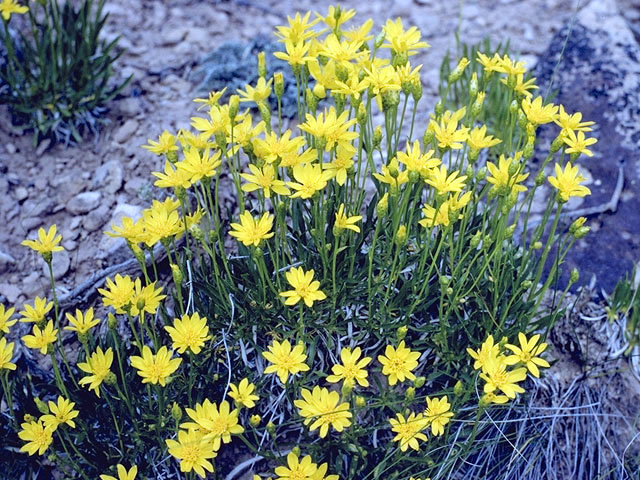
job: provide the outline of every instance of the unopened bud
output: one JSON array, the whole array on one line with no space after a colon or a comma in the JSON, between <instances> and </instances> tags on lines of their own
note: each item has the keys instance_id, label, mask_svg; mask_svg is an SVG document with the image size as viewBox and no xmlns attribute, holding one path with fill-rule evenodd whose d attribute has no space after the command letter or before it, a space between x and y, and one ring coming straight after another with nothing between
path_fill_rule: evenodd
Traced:
<instances>
[{"instance_id":1,"label":"unopened bud","mask_svg":"<svg viewBox=\"0 0 640 480\"><path fill-rule=\"evenodd\" d=\"M173 264L170 264L173 280L175 285L181 285L184 277L180 269L177 265Z\"/></svg>"},{"instance_id":2,"label":"unopened bud","mask_svg":"<svg viewBox=\"0 0 640 480\"><path fill-rule=\"evenodd\" d=\"M362 408L366 406L366 401L364 397L360 395L357 395L355 399L356 406L359 408Z\"/></svg>"},{"instance_id":3,"label":"unopened bud","mask_svg":"<svg viewBox=\"0 0 640 480\"><path fill-rule=\"evenodd\" d=\"M477 73L473 72L470 82L469 87L469 94L470 98L474 98L477 96L478 90L478 82Z\"/></svg>"},{"instance_id":4,"label":"unopened bud","mask_svg":"<svg viewBox=\"0 0 640 480\"><path fill-rule=\"evenodd\" d=\"M507 238L513 236L516 226L515 224L510 225L512 226L507 227L506 231L505 229L505 234Z\"/></svg>"},{"instance_id":5,"label":"unopened bud","mask_svg":"<svg viewBox=\"0 0 640 480\"><path fill-rule=\"evenodd\" d=\"M387 111L392 109L396 107L400 102L400 98L398 90L390 90L382 93L382 99L383 111Z\"/></svg>"},{"instance_id":6,"label":"unopened bud","mask_svg":"<svg viewBox=\"0 0 640 480\"><path fill-rule=\"evenodd\" d=\"M376 211L378 218L383 218L387 215L388 211L388 202L389 194L385 193L381 199L378 202L376 207Z\"/></svg>"},{"instance_id":7,"label":"unopened bud","mask_svg":"<svg viewBox=\"0 0 640 480\"><path fill-rule=\"evenodd\" d=\"M414 102L417 103L421 98L423 94L423 89L422 84L420 79L418 78L411 82L411 92Z\"/></svg>"},{"instance_id":8,"label":"unopened bud","mask_svg":"<svg viewBox=\"0 0 640 480\"><path fill-rule=\"evenodd\" d=\"M487 173L487 168L485 167L481 167L476 174L476 179L477 181L481 181L485 178Z\"/></svg>"},{"instance_id":9,"label":"unopened bud","mask_svg":"<svg viewBox=\"0 0 640 480\"><path fill-rule=\"evenodd\" d=\"M397 328L396 333L396 338L398 341L402 341L405 338L408 331L408 327L406 326L401 326Z\"/></svg>"},{"instance_id":10,"label":"unopened bud","mask_svg":"<svg viewBox=\"0 0 640 480\"><path fill-rule=\"evenodd\" d=\"M519 110L519 105L518 101L514 99L510 104L509 106L509 110L511 114L516 114Z\"/></svg>"},{"instance_id":11,"label":"unopened bud","mask_svg":"<svg viewBox=\"0 0 640 480\"><path fill-rule=\"evenodd\" d=\"M260 77L266 78L267 73L266 60L266 55L264 51L262 51L257 54L258 67L257 65L258 73Z\"/></svg>"},{"instance_id":12,"label":"unopened bud","mask_svg":"<svg viewBox=\"0 0 640 480\"><path fill-rule=\"evenodd\" d=\"M571 272L569 282L572 284L576 283L579 279L580 276L577 268L573 268Z\"/></svg>"},{"instance_id":13,"label":"unopened bud","mask_svg":"<svg viewBox=\"0 0 640 480\"><path fill-rule=\"evenodd\" d=\"M579 217L573 222L572 223L569 229L570 234L574 235L577 230L581 227L583 226L586 221L586 217Z\"/></svg>"},{"instance_id":14,"label":"unopened bud","mask_svg":"<svg viewBox=\"0 0 640 480\"><path fill-rule=\"evenodd\" d=\"M282 97L284 93L284 80L282 72L276 72L273 77L274 79L274 92L277 98L282 98Z\"/></svg>"},{"instance_id":15,"label":"unopened bud","mask_svg":"<svg viewBox=\"0 0 640 480\"><path fill-rule=\"evenodd\" d=\"M473 236L470 241L470 245L472 249L475 249L479 245L482 238L482 235L480 231L477 231Z\"/></svg>"},{"instance_id":16,"label":"unopened bud","mask_svg":"<svg viewBox=\"0 0 640 480\"><path fill-rule=\"evenodd\" d=\"M407 241L407 229L405 225L400 225L396 233L395 240L396 245L400 247L406 245Z\"/></svg>"},{"instance_id":17,"label":"unopened bud","mask_svg":"<svg viewBox=\"0 0 640 480\"><path fill-rule=\"evenodd\" d=\"M380 48L383 43L385 39L385 33L383 29L376 37L374 43L374 48L376 49Z\"/></svg>"},{"instance_id":18,"label":"unopened bud","mask_svg":"<svg viewBox=\"0 0 640 480\"><path fill-rule=\"evenodd\" d=\"M534 250L538 250L542 248L543 246L542 242L541 241L537 241L533 243L532 247Z\"/></svg>"},{"instance_id":19,"label":"unopened bud","mask_svg":"<svg viewBox=\"0 0 640 480\"><path fill-rule=\"evenodd\" d=\"M413 384L416 389L419 388L420 388L425 385L426 381L426 378L423 376L418 376L420 377L416 377Z\"/></svg>"},{"instance_id":20,"label":"unopened bud","mask_svg":"<svg viewBox=\"0 0 640 480\"><path fill-rule=\"evenodd\" d=\"M352 393L354 385L352 380L345 380L342 386L341 393L343 397L347 397Z\"/></svg>"},{"instance_id":21,"label":"unopened bud","mask_svg":"<svg viewBox=\"0 0 640 480\"><path fill-rule=\"evenodd\" d=\"M415 398L415 393L416 391L414 387L408 387L406 391L405 392L405 400L408 402L410 402L414 400Z\"/></svg>"},{"instance_id":22,"label":"unopened bud","mask_svg":"<svg viewBox=\"0 0 640 480\"><path fill-rule=\"evenodd\" d=\"M451 296L454 292L453 288L451 287L449 287L445 290L447 295Z\"/></svg>"},{"instance_id":23,"label":"unopened bud","mask_svg":"<svg viewBox=\"0 0 640 480\"><path fill-rule=\"evenodd\" d=\"M314 95L318 100L323 99L326 97L326 91L324 87L324 86L319 83L316 83L316 84L313 88L312 92Z\"/></svg>"},{"instance_id":24,"label":"unopened bud","mask_svg":"<svg viewBox=\"0 0 640 480\"><path fill-rule=\"evenodd\" d=\"M431 144L434 138L434 133L431 129L427 128L423 136L423 146L426 151L427 147L427 146Z\"/></svg>"},{"instance_id":25,"label":"unopened bud","mask_svg":"<svg viewBox=\"0 0 640 480\"><path fill-rule=\"evenodd\" d=\"M237 115L239 107L239 100L240 100L238 95L232 95L229 100L229 118L233 121L234 121Z\"/></svg>"},{"instance_id":26,"label":"unopened bud","mask_svg":"<svg viewBox=\"0 0 640 480\"><path fill-rule=\"evenodd\" d=\"M522 130L526 130L526 127L529 122L527 117L525 113L521 110L520 110L518 114L518 124Z\"/></svg>"},{"instance_id":27,"label":"unopened bud","mask_svg":"<svg viewBox=\"0 0 640 480\"><path fill-rule=\"evenodd\" d=\"M578 228L574 235L576 239L580 239L587 235L589 232L591 227L585 226Z\"/></svg>"},{"instance_id":28,"label":"unopened bud","mask_svg":"<svg viewBox=\"0 0 640 480\"><path fill-rule=\"evenodd\" d=\"M374 131L373 138L373 147L376 148L381 145L382 137L382 127L378 125Z\"/></svg>"},{"instance_id":29,"label":"unopened bud","mask_svg":"<svg viewBox=\"0 0 640 480\"><path fill-rule=\"evenodd\" d=\"M183 413L181 408L178 404L177 402L173 402L171 409L171 415L172 417L175 421L177 424L182 419Z\"/></svg>"},{"instance_id":30,"label":"unopened bud","mask_svg":"<svg viewBox=\"0 0 640 480\"><path fill-rule=\"evenodd\" d=\"M438 100L434 108L436 116L439 117L443 114L444 110L444 106L442 100Z\"/></svg>"},{"instance_id":31,"label":"unopened bud","mask_svg":"<svg viewBox=\"0 0 640 480\"><path fill-rule=\"evenodd\" d=\"M365 125L367 121L368 116L367 114L367 110L365 105L364 102L360 102L357 113L357 121L358 123L361 127Z\"/></svg>"},{"instance_id":32,"label":"unopened bud","mask_svg":"<svg viewBox=\"0 0 640 480\"><path fill-rule=\"evenodd\" d=\"M455 68L451 73L448 78L448 83L454 83L460 79L464 71L469 64L469 60L465 57L463 57Z\"/></svg>"},{"instance_id":33,"label":"unopened bud","mask_svg":"<svg viewBox=\"0 0 640 480\"><path fill-rule=\"evenodd\" d=\"M262 101L258 103L258 109L260 113L261 118L265 123L267 125L271 125L271 111L269 105L266 101Z\"/></svg>"},{"instance_id":34,"label":"unopened bud","mask_svg":"<svg viewBox=\"0 0 640 480\"><path fill-rule=\"evenodd\" d=\"M535 185L537 186L541 186L545 181L545 176L544 171L541 171L536 175L535 180Z\"/></svg>"},{"instance_id":35,"label":"unopened bud","mask_svg":"<svg viewBox=\"0 0 640 480\"><path fill-rule=\"evenodd\" d=\"M251 416L249 420L250 425L255 428L258 427L261 421L261 416L257 414L255 414Z\"/></svg>"},{"instance_id":36,"label":"unopened bud","mask_svg":"<svg viewBox=\"0 0 640 480\"><path fill-rule=\"evenodd\" d=\"M318 99L310 88L305 89L305 98L307 106L309 111L314 112L315 112L317 107Z\"/></svg>"},{"instance_id":37,"label":"unopened bud","mask_svg":"<svg viewBox=\"0 0 640 480\"><path fill-rule=\"evenodd\" d=\"M456 396L460 396L463 392L463 384L459 379L454 386L453 391L453 392Z\"/></svg>"},{"instance_id":38,"label":"unopened bud","mask_svg":"<svg viewBox=\"0 0 640 480\"><path fill-rule=\"evenodd\" d=\"M275 424L271 421L269 421L266 426L266 429L269 434L273 437L275 438L276 433L276 429Z\"/></svg>"},{"instance_id":39,"label":"unopened bud","mask_svg":"<svg viewBox=\"0 0 640 480\"><path fill-rule=\"evenodd\" d=\"M482 110L483 105L485 97L485 92L479 92L477 95L475 100L471 108L471 114L473 117L477 117L480 113Z\"/></svg>"},{"instance_id":40,"label":"unopened bud","mask_svg":"<svg viewBox=\"0 0 640 480\"><path fill-rule=\"evenodd\" d=\"M534 152L535 138L536 137L528 137L528 140L523 149L523 158L528 159L532 157Z\"/></svg>"},{"instance_id":41,"label":"unopened bud","mask_svg":"<svg viewBox=\"0 0 640 480\"><path fill-rule=\"evenodd\" d=\"M39 397L34 397L34 401L39 412L43 414L49 414L50 412L48 407L46 403L42 401Z\"/></svg>"},{"instance_id":42,"label":"unopened bud","mask_svg":"<svg viewBox=\"0 0 640 480\"><path fill-rule=\"evenodd\" d=\"M552 154L558 152L564 145L564 137L561 132L555 139L554 139L550 147L550 153Z\"/></svg>"},{"instance_id":43,"label":"unopened bud","mask_svg":"<svg viewBox=\"0 0 640 480\"><path fill-rule=\"evenodd\" d=\"M294 446L291 451L294 455L299 456L301 452L301 451L300 447L296 446Z\"/></svg>"},{"instance_id":44,"label":"unopened bud","mask_svg":"<svg viewBox=\"0 0 640 480\"><path fill-rule=\"evenodd\" d=\"M112 313L108 313L107 318L107 323L108 327L111 331L115 331L117 327L117 320L114 314Z\"/></svg>"},{"instance_id":45,"label":"unopened bud","mask_svg":"<svg viewBox=\"0 0 640 480\"><path fill-rule=\"evenodd\" d=\"M530 280L524 280L526 281L522 282L522 288L525 289L529 289L532 285L532 281Z\"/></svg>"}]
</instances>

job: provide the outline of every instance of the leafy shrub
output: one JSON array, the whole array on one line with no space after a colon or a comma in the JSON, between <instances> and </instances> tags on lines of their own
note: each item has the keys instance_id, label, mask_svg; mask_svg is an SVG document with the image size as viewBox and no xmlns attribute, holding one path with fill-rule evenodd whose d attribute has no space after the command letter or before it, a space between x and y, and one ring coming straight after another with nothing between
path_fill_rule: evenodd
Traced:
<instances>
[{"instance_id":1,"label":"leafy shrub","mask_svg":"<svg viewBox=\"0 0 640 480\"><path fill-rule=\"evenodd\" d=\"M83 0L77 10L69 0L61 7L56 0L44 0L32 4L31 10L24 6L12 12L28 14L30 30L27 34L19 31L15 40L9 29L9 18L3 18L2 43L5 49L3 61L0 65L0 102L8 104L14 123L24 130L34 131L34 145L42 138L51 137L56 141L67 143L71 141L81 142L83 133L90 132L96 135L99 124L104 122L105 105L125 87L129 79L117 86L109 81L113 73L112 65L123 52L115 53L118 38L108 43L99 37L107 18L102 12L105 0Z\"/></svg>"},{"instance_id":2,"label":"leafy shrub","mask_svg":"<svg viewBox=\"0 0 640 480\"><path fill-rule=\"evenodd\" d=\"M464 57L446 76L446 87L427 126L414 122L422 90L419 74L407 59L425 45L415 27L405 29L400 19L387 22L374 41L371 20L349 31L343 26L356 12L333 7L317 20L298 15L277 31L284 47L274 55L290 63L297 85L298 128L283 132L281 118L267 104L273 95L279 107L284 87L280 72L266 79L265 57L259 55L258 80L221 103L222 90L199 100L209 111L193 118L191 131L165 132L145 147L165 159L164 170L154 173L157 186L174 193L145 210L140 220L126 218L108 234L126 239L142 268L141 278L117 275L98 291L107 310L106 322L94 318L94 309L60 318L57 301L38 300L19 314L36 325L22 343L50 357L53 372L31 368L31 384L22 372L33 354L19 343L6 343L3 368L25 367L2 378L18 439L11 435L9 445L32 454L45 454L70 476L94 478L101 473L134 468L142 477L173 478L179 468L190 476L238 474L238 450L256 455L243 465L259 478L362 479L455 478L495 437L486 418L518 402L528 376L538 377L546 366L544 335L562 312L555 303L549 311L540 308L552 278L574 241L588 232L581 218L566 231L557 229L561 212L568 198L590 194L573 164L593 141L583 136L591 124L532 94L536 84L526 79L524 65L504 55L478 52L472 63ZM555 122L561 127L542 166L530 173L538 124ZM557 190L531 235L527 235L534 192L548 180ZM60 239L54 228L25 243L51 262ZM77 361L71 359L62 343L63 323L80 345ZM163 251L171 270L171 286L161 286L157 269ZM260 122L240 105L256 106ZM544 172L551 160L557 161L553 175ZM550 278L542 278L546 263L552 263ZM12 360L15 344L24 355ZM9 324L13 312L3 312Z\"/></svg>"}]
</instances>

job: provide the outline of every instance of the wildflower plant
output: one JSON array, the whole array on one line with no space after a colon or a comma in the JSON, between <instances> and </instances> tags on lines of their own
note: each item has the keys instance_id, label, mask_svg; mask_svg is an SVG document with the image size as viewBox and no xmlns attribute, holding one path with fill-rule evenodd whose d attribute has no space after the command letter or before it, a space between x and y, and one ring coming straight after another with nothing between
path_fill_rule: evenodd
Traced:
<instances>
[{"instance_id":1,"label":"wildflower plant","mask_svg":"<svg viewBox=\"0 0 640 480\"><path fill-rule=\"evenodd\" d=\"M21 129L33 132L34 144L44 137L65 143L81 141L84 134L91 133L96 134L100 124L104 122L105 105L125 87L129 80L116 84L110 81L113 74L113 64L121 54L115 52L118 39L107 42L99 37L107 18L103 11L105 0L84 0L77 6L69 0L63 4L53 0L41 0L27 3L20 0L1 0L0 7L2 17L0 31L0 42L5 53L0 64L0 102L8 105L14 124ZM17 29L17 36L11 32L12 16L27 16L30 29Z\"/></svg>"},{"instance_id":2,"label":"wildflower plant","mask_svg":"<svg viewBox=\"0 0 640 480\"><path fill-rule=\"evenodd\" d=\"M64 317L41 298L20 314L36 324L23 343L51 359L56 384L41 380L35 394L56 403L56 409L17 391L22 378L11 367L27 359L12 359L13 342L0 344L0 365L16 445L32 454L48 454L69 477L128 476L167 478L179 470L189 477L218 478L234 469L233 448L244 448L257 457L249 467L256 478L313 479L447 478L483 447L475 442L484 413L518 402L531 377L538 378L549 365L544 338L561 312L557 304L542 310L542 301L570 246L589 231L581 219L564 232L558 222L567 198L589 194L579 173L579 157L593 142L568 133L589 126L538 96L522 64L504 53L480 52L444 73L442 97L426 125L415 121L423 91L418 67L409 63L414 54L427 46L417 29L391 19L377 33L371 20L351 26L356 11L332 7L327 14L297 15L277 31L283 48L275 55L289 63L297 84L298 126L284 130L280 113L269 108L268 99L282 95L277 74L267 79L264 56L258 56L259 80L221 102L223 92L213 92L201 102L206 110L191 119L191 131L165 132L144 146L160 158L156 185L168 193L163 201L155 200L137 221L126 217L107 234L125 239L142 268L139 276L114 274L99 291L105 315L79 311ZM532 164L538 125L558 121L558 135L542 164ZM555 188L535 229L529 228L533 195L547 181ZM55 230L26 245L43 254L55 255ZM77 360L69 359L62 339L66 334L81 344ZM13 310L1 310L0 330L11 339ZM165 254L172 275L163 283L158 252ZM223 202L223 191L234 192L234 206Z\"/></svg>"}]
</instances>

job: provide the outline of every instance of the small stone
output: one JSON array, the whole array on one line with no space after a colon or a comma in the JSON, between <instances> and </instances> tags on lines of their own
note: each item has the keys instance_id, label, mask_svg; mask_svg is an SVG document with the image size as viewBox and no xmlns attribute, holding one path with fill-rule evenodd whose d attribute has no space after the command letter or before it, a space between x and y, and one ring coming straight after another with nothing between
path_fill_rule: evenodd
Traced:
<instances>
[{"instance_id":1,"label":"small stone","mask_svg":"<svg viewBox=\"0 0 640 480\"><path fill-rule=\"evenodd\" d=\"M34 200L30 199L26 201L23 205L22 209L24 216L40 217L45 215L50 214L55 206L55 202L51 199L46 197L38 200Z\"/></svg>"},{"instance_id":2,"label":"small stone","mask_svg":"<svg viewBox=\"0 0 640 480\"><path fill-rule=\"evenodd\" d=\"M161 46L170 46L179 43L184 39L187 34L189 29L182 27L176 27L168 30L163 36L161 40Z\"/></svg>"},{"instance_id":3,"label":"small stone","mask_svg":"<svg viewBox=\"0 0 640 480\"><path fill-rule=\"evenodd\" d=\"M37 189L41 191L45 190L47 186L47 179L42 177L40 177L35 180L34 184Z\"/></svg>"},{"instance_id":4,"label":"small stone","mask_svg":"<svg viewBox=\"0 0 640 480\"><path fill-rule=\"evenodd\" d=\"M47 150L51 144L51 140L49 139L44 139L38 146L36 150L36 156L40 157Z\"/></svg>"},{"instance_id":5,"label":"small stone","mask_svg":"<svg viewBox=\"0 0 640 480\"><path fill-rule=\"evenodd\" d=\"M62 242L62 246L68 251L72 251L76 249L78 245L78 243L74 240L68 240Z\"/></svg>"},{"instance_id":6,"label":"small stone","mask_svg":"<svg viewBox=\"0 0 640 480\"><path fill-rule=\"evenodd\" d=\"M141 100L139 97L130 97L122 99L118 104L118 107L121 113L126 117L131 117L135 116L140 113L142 113L142 109Z\"/></svg>"},{"instance_id":7,"label":"small stone","mask_svg":"<svg viewBox=\"0 0 640 480\"><path fill-rule=\"evenodd\" d=\"M0 295L4 296L7 299L8 303L14 304L18 298L20 294L20 289L16 286L12 284L4 283L0 283Z\"/></svg>"},{"instance_id":8,"label":"small stone","mask_svg":"<svg viewBox=\"0 0 640 480\"><path fill-rule=\"evenodd\" d=\"M72 218L69 225L69 229L73 230L77 229L80 225L82 221L82 217L77 216L73 218Z\"/></svg>"},{"instance_id":9,"label":"small stone","mask_svg":"<svg viewBox=\"0 0 640 480\"><path fill-rule=\"evenodd\" d=\"M16 153L17 151L17 149L15 145L11 143L7 143L6 145L5 143L5 150L6 150L8 154L12 155Z\"/></svg>"},{"instance_id":10,"label":"small stone","mask_svg":"<svg viewBox=\"0 0 640 480\"><path fill-rule=\"evenodd\" d=\"M77 195L70 200L66 205L66 210L75 215L79 215L87 213L95 209L99 206L101 198L102 197L100 192L85 192Z\"/></svg>"},{"instance_id":11,"label":"small stone","mask_svg":"<svg viewBox=\"0 0 640 480\"><path fill-rule=\"evenodd\" d=\"M30 298L38 296L43 296L45 291L44 280L38 272L34 271L33 272L24 278L23 277L22 293L26 294ZM48 267L47 269L45 279L49 277Z\"/></svg>"},{"instance_id":12,"label":"small stone","mask_svg":"<svg viewBox=\"0 0 640 480\"><path fill-rule=\"evenodd\" d=\"M21 226L26 230L32 230L42 225L43 221L42 217L37 216L39 217L30 217L23 219L20 223Z\"/></svg>"},{"instance_id":13,"label":"small stone","mask_svg":"<svg viewBox=\"0 0 640 480\"><path fill-rule=\"evenodd\" d=\"M64 251L56 252L54 253L52 259L52 266L53 276L55 280L59 280L67 273L70 267L70 257L68 252ZM44 274L47 276L49 275L49 267L44 260L40 260Z\"/></svg>"},{"instance_id":14,"label":"small stone","mask_svg":"<svg viewBox=\"0 0 640 480\"><path fill-rule=\"evenodd\" d=\"M206 45L211 42L211 36L206 29L196 27L192 27L187 34L186 41L191 44L196 43L194 44Z\"/></svg>"},{"instance_id":15,"label":"small stone","mask_svg":"<svg viewBox=\"0 0 640 480\"><path fill-rule=\"evenodd\" d=\"M15 191L15 196L17 201L21 202L26 199L29 195L27 189L23 187L17 187Z\"/></svg>"},{"instance_id":16,"label":"small stone","mask_svg":"<svg viewBox=\"0 0 640 480\"><path fill-rule=\"evenodd\" d=\"M148 183L147 180L139 177L134 177L126 182L124 187L125 191L133 195L137 195L141 194L144 190Z\"/></svg>"},{"instance_id":17,"label":"small stone","mask_svg":"<svg viewBox=\"0 0 640 480\"><path fill-rule=\"evenodd\" d=\"M119 143L123 143L130 139L134 135L138 129L139 125L138 121L134 119L129 119L118 129L114 135L114 140Z\"/></svg>"},{"instance_id":18,"label":"small stone","mask_svg":"<svg viewBox=\"0 0 640 480\"><path fill-rule=\"evenodd\" d=\"M114 194L121 188L123 181L123 168L118 160L112 160L105 163L96 169L93 179L92 187L95 189L102 189L107 193Z\"/></svg>"},{"instance_id":19,"label":"small stone","mask_svg":"<svg viewBox=\"0 0 640 480\"><path fill-rule=\"evenodd\" d=\"M84 229L89 232L93 232L99 229L106 224L109 218L109 208L107 205L103 205L96 209L92 211L84 218L83 225Z\"/></svg>"},{"instance_id":20,"label":"small stone","mask_svg":"<svg viewBox=\"0 0 640 480\"><path fill-rule=\"evenodd\" d=\"M10 254L0 251L0 265L7 264L14 264L17 262L16 261Z\"/></svg>"}]
</instances>

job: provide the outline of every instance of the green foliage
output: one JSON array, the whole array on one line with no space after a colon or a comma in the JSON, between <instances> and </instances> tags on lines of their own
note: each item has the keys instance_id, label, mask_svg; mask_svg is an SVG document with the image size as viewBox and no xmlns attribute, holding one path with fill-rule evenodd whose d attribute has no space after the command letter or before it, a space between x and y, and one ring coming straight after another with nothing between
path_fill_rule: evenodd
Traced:
<instances>
[{"instance_id":1,"label":"green foliage","mask_svg":"<svg viewBox=\"0 0 640 480\"><path fill-rule=\"evenodd\" d=\"M85 133L97 134L98 126L104 122L105 105L125 87L129 79L118 85L112 84L113 64L123 52L116 53L117 38L109 42L99 37L109 15L103 14L104 0L83 0L79 8L75 8L73 2L68 1L61 7L56 0L48 0L34 3L28 13L30 32L17 31L14 38L8 21L4 20L0 38L5 48L4 62L0 66L0 103L8 104L14 123L23 130L34 132L34 145L43 137L67 144L72 141L80 142Z\"/></svg>"}]
</instances>

